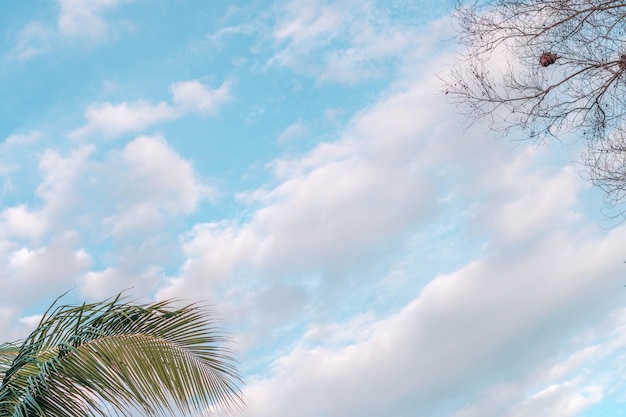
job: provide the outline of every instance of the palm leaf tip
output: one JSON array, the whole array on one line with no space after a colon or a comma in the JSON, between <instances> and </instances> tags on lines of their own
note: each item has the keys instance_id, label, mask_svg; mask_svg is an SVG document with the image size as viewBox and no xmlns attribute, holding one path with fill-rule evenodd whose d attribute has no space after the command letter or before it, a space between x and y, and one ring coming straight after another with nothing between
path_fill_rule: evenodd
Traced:
<instances>
[{"instance_id":1,"label":"palm leaf tip","mask_svg":"<svg viewBox=\"0 0 626 417\"><path fill-rule=\"evenodd\" d=\"M109 416L114 409L116 414L131 415L134 409L151 416L164 415L176 409L186 414L216 410L227 413L244 407L240 388L242 384L232 352L227 346L228 336L210 311L201 305L193 304L178 308L173 307L177 299L142 305L129 304L119 296L99 303L57 307L46 314L39 325L26 339L15 345L3 345L12 360L5 368L0 389L0 415L72 416L77 415Z\"/></svg>"}]
</instances>

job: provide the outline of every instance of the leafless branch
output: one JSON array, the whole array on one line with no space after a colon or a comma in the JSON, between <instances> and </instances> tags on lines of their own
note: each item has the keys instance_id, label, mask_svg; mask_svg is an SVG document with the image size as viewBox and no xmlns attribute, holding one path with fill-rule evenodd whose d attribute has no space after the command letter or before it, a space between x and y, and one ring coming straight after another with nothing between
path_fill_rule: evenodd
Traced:
<instances>
[{"instance_id":1,"label":"leafless branch","mask_svg":"<svg viewBox=\"0 0 626 417\"><path fill-rule=\"evenodd\" d=\"M446 96L459 107L470 123L486 120L495 131L506 134L512 129L522 129L532 141L543 142L572 131L585 141L589 148L582 159L593 183L607 192L607 204L616 207L626 199L626 2L615 0L488 0L472 4L458 3L455 13L458 32L457 40L466 49L444 79Z\"/></svg>"}]
</instances>

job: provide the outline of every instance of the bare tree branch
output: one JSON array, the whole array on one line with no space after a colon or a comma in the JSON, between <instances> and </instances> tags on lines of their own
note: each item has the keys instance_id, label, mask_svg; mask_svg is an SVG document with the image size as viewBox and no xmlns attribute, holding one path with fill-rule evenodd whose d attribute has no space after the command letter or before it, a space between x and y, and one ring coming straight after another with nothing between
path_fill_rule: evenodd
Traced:
<instances>
[{"instance_id":1,"label":"bare tree branch","mask_svg":"<svg viewBox=\"0 0 626 417\"><path fill-rule=\"evenodd\" d=\"M506 134L512 129L522 129L535 142L544 142L566 132L575 132L589 147L582 160L588 169L590 181L607 192L607 205L617 208L626 197L626 3L618 0L488 0L472 4L458 3L454 15L458 28L457 41L466 48L444 79L446 96L459 107L470 123L486 120L495 131Z\"/></svg>"}]
</instances>

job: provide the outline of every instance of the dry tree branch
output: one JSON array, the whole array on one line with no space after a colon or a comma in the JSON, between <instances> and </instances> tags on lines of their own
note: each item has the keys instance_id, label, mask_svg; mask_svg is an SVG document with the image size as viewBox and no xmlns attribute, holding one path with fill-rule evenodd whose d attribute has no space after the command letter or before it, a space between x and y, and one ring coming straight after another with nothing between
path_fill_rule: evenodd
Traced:
<instances>
[{"instance_id":1,"label":"dry tree branch","mask_svg":"<svg viewBox=\"0 0 626 417\"><path fill-rule=\"evenodd\" d=\"M513 129L525 130L530 140L543 143L571 131L587 143L588 149L583 158L591 181L606 192L608 205L617 208L626 198L626 2L615 0L488 0L469 4L458 2L454 15L458 32L457 40L464 49L459 59L443 78L446 98L457 105L470 124L479 121L487 121L493 130L505 135Z\"/></svg>"}]
</instances>

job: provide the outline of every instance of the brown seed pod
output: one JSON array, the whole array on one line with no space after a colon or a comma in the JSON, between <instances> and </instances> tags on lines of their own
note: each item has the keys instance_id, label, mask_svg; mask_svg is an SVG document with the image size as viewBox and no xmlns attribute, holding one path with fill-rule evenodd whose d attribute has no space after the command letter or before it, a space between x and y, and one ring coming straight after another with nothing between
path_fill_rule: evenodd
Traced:
<instances>
[{"instance_id":1,"label":"brown seed pod","mask_svg":"<svg viewBox=\"0 0 626 417\"><path fill-rule=\"evenodd\" d=\"M559 56L553 53L549 52L544 52L541 56L539 60L539 62L542 67L546 67L556 62L556 61L559 57Z\"/></svg>"}]
</instances>

